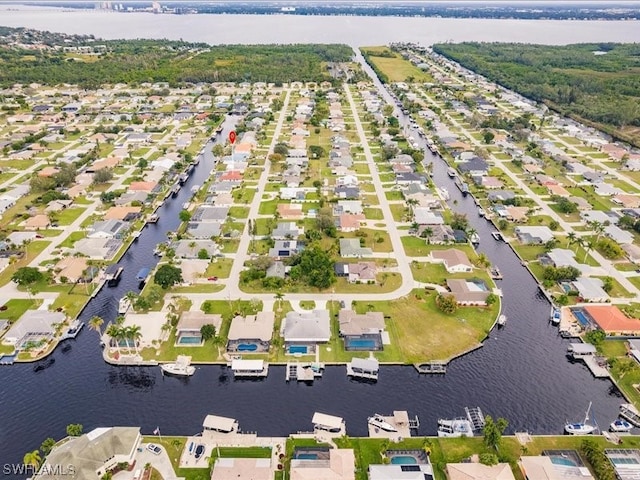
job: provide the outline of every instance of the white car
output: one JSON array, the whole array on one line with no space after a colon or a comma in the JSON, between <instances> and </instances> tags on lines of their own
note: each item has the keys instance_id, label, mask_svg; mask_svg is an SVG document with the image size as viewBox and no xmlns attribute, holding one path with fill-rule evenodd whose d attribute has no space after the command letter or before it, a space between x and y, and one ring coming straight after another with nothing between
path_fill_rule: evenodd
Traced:
<instances>
[{"instance_id":1,"label":"white car","mask_svg":"<svg viewBox=\"0 0 640 480\"><path fill-rule=\"evenodd\" d=\"M161 447L155 444L148 444L147 446L147 450L148 450L154 454L157 455L159 455L162 451Z\"/></svg>"}]
</instances>

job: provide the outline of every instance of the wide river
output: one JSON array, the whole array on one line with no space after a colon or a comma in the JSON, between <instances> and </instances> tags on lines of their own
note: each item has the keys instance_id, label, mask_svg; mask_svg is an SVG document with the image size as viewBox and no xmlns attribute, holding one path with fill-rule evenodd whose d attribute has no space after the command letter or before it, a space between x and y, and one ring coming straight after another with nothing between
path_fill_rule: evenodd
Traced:
<instances>
[{"instance_id":1,"label":"wide river","mask_svg":"<svg viewBox=\"0 0 640 480\"><path fill-rule=\"evenodd\" d=\"M492 333L483 348L451 363L444 376L419 376L412 367L383 367L377 385L348 381L344 367L329 367L323 378L311 386L284 382L284 367L272 367L268 378L259 382L231 381L221 366L201 367L188 381L162 377L158 368L115 368L103 363L96 333L84 330L67 353L55 352L56 364L41 373L34 373L30 364L0 368L0 464L20 461L25 452L37 448L45 437L62 438L66 424L80 422L88 429L111 425L140 425L147 435L158 425L164 435L197 433L206 414L213 413L238 418L242 429L269 436L309 429L314 410L344 416L349 435L366 435L366 416L404 408L421 419L420 434L435 434L437 418L462 415L464 407L479 405L485 412L508 418L511 430L527 430L538 433L560 433L566 420L580 418L592 400L594 417L604 427L614 419L621 399L611 381L594 379L585 367L569 363L565 356L567 344L548 323L550 307L535 282L506 244L495 242L490 235L491 225L477 215L472 199L462 197L445 172L443 161L428 156L427 161L435 161L435 182L449 189L452 208L467 214L481 237L480 247L501 270L506 280L499 283L505 294L504 310L509 319L506 329ZM398 18L330 17L174 16L33 10L9 11L0 9L0 24L112 37L167 37L198 41L247 43L329 41L357 44L380 44L394 39L427 42L450 39L518 40L557 43L594 40L640 41L639 23L486 21ZM159 223L148 227L121 261L126 273L119 287L101 291L81 315L84 321L97 314L110 321L115 315L117 299L135 284L133 277L140 267L154 265L153 246L166 239L166 232L177 228L179 212L193 184L202 184L212 168L213 158L207 153L177 198L165 202Z\"/></svg>"},{"instance_id":2,"label":"wide river","mask_svg":"<svg viewBox=\"0 0 640 480\"><path fill-rule=\"evenodd\" d=\"M449 41L488 41L557 44L596 42L640 42L640 21L575 21L468 19L401 17L258 15L155 15L147 13L120 13L96 10L67 11L49 7L29 7L10 5L0 5L0 25L24 27L76 34L92 34L106 39L125 38L163 38L216 44L317 43L343 43L355 46L377 45L399 41L420 43L424 45Z\"/></svg>"}]
</instances>

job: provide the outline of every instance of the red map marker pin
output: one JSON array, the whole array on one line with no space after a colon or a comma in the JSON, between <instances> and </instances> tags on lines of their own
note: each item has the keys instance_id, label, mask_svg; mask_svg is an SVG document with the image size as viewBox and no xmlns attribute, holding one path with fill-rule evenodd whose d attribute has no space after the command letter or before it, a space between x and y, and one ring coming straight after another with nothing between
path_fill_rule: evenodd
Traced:
<instances>
[{"instance_id":1,"label":"red map marker pin","mask_svg":"<svg viewBox=\"0 0 640 480\"><path fill-rule=\"evenodd\" d=\"M228 137L231 144L234 144L237 136L235 131L230 131L229 133L229 137Z\"/></svg>"}]
</instances>

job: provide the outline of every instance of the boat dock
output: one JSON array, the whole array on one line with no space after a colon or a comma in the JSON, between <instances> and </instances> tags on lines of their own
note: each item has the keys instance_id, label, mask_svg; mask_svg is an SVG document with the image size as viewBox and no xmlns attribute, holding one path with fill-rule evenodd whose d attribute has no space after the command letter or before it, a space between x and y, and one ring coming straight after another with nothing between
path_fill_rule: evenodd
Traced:
<instances>
[{"instance_id":1,"label":"boat dock","mask_svg":"<svg viewBox=\"0 0 640 480\"><path fill-rule=\"evenodd\" d=\"M108 266L105 270L104 275L104 279L107 283L108 287L117 284L119 281L124 270L124 268L116 264L113 264Z\"/></svg>"},{"instance_id":2,"label":"boat dock","mask_svg":"<svg viewBox=\"0 0 640 480\"><path fill-rule=\"evenodd\" d=\"M407 411L394 411L391 416L381 415L385 422L394 427L397 431L388 431L368 423L368 432L370 438L386 438L395 441L406 438L411 437L411 430L417 430L419 427L419 420L417 416L413 419L409 418Z\"/></svg>"},{"instance_id":3,"label":"boat dock","mask_svg":"<svg viewBox=\"0 0 640 480\"><path fill-rule=\"evenodd\" d=\"M286 381L288 382L292 380L307 382L313 382L317 378L322 377L324 367L324 363L308 362L289 362L286 366Z\"/></svg>"},{"instance_id":4,"label":"boat dock","mask_svg":"<svg viewBox=\"0 0 640 480\"><path fill-rule=\"evenodd\" d=\"M493 231L492 233L491 231L491 236L497 241L505 241L504 237L502 236L501 232L497 231Z\"/></svg>"},{"instance_id":5,"label":"boat dock","mask_svg":"<svg viewBox=\"0 0 640 480\"><path fill-rule=\"evenodd\" d=\"M70 326L67 330L60 338L60 342L64 340L71 339L75 339L85 324L79 320L75 320Z\"/></svg>"},{"instance_id":6,"label":"boat dock","mask_svg":"<svg viewBox=\"0 0 640 480\"><path fill-rule=\"evenodd\" d=\"M230 367L233 372L235 378L255 378L266 377L268 374L268 364L262 360L251 360L235 359L231 361Z\"/></svg>"},{"instance_id":7,"label":"boat dock","mask_svg":"<svg viewBox=\"0 0 640 480\"><path fill-rule=\"evenodd\" d=\"M356 379L373 380L378 380L379 362L374 358L369 358L365 359L359 358L353 358L352 361L347 363L346 367L348 376Z\"/></svg>"},{"instance_id":8,"label":"boat dock","mask_svg":"<svg viewBox=\"0 0 640 480\"><path fill-rule=\"evenodd\" d=\"M446 362L441 362L436 361L416 365L414 365L417 371L422 374L442 374L446 373Z\"/></svg>"},{"instance_id":9,"label":"boat dock","mask_svg":"<svg viewBox=\"0 0 640 480\"><path fill-rule=\"evenodd\" d=\"M569 355L575 360L578 360L584 362L591 372L596 378L608 378L610 374L606 367L606 359L596 354L597 350L593 345L586 343L571 343L568 348Z\"/></svg>"},{"instance_id":10,"label":"boat dock","mask_svg":"<svg viewBox=\"0 0 640 480\"><path fill-rule=\"evenodd\" d=\"M485 418L483 413L479 407L465 407L466 416L472 426L474 431L480 431L484 428L485 424Z\"/></svg>"},{"instance_id":11,"label":"boat dock","mask_svg":"<svg viewBox=\"0 0 640 480\"><path fill-rule=\"evenodd\" d=\"M626 403L620 405L619 415L637 427L640 427L640 412L636 409L634 405Z\"/></svg>"},{"instance_id":12,"label":"boat dock","mask_svg":"<svg viewBox=\"0 0 640 480\"><path fill-rule=\"evenodd\" d=\"M492 279L497 280L501 280L504 278L503 277L500 271L497 267L494 267L490 268L490 275Z\"/></svg>"},{"instance_id":13,"label":"boat dock","mask_svg":"<svg viewBox=\"0 0 640 480\"><path fill-rule=\"evenodd\" d=\"M147 223L157 223L159 219L159 215L155 213L151 215L150 215L147 221Z\"/></svg>"}]
</instances>

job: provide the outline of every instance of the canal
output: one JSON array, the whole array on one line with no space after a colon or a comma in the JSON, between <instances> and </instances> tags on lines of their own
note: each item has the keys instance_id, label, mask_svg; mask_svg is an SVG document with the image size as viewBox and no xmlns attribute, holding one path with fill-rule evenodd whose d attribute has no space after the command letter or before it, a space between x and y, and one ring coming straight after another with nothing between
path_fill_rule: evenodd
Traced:
<instances>
[{"instance_id":1,"label":"canal","mask_svg":"<svg viewBox=\"0 0 640 480\"><path fill-rule=\"evenodd\" d=\"M68 423L82 423L86 431L99 426L120 425L139 425L147 435L159 426L162 435L189 435L200 431L205 414L213 413L237 418L242 429L266 436L279 436L310 429L313 412L320 411L345 417L350 436L366 435L366 418L372 414L404 409L421 420L420 434L435 434L437 419L463 415L465 406L480 406L487 414L506 417L510 421L509 431L526 430L535 433L561 433L566 420L578 420L583 416L589 401L593 401L592 414L603 428L615 418L620 401L619 394L610 381L594 379L584 366L570 363L565 356L567 343L548 322L550 307L534 280L507 244L494 241L490 234L492 226L479 215L471 197L463 198L446 173L446 166L441 159L428 155L427 160L434 162L434 181L439 186L447 188L451 195L450 206L456 211L465 213L481 238L479 247L502 272L505 280L497 282L504 294L503 312L508 316L507 326L502 331L493 331L482 348L452 362L444 376L419 376L413 367L383 367L377 384L360 383L347 379L344 366L331 367L312 386L285 382L284 367L271 367L268 378L261 381L233 381L222 366L201 366L193 377L186 379L163 377L157 367L113 367L103 362L97 333L86 328L72 344L72 349L64 354L58 349L53 355L57 362L50 368L36 374L28 363L0 368L0 458L3 463L19 462L27 451L35 450L46 437L62 438ZM80 315L84 321L98 314L108 321L116 317L117 300L128 291L137 289L135 275L140 268L154 266L158 260L151 252L179 223L178 214L189 197L192 185L202 185L214 166L209 144L204 156L176 198L169 198L160 210L159 223L145 227L142 234L120 261L125 273L117 288L103 288ZM235 120L231 118L226 120L224 138Z\"/></svg>"}]
</instances>

